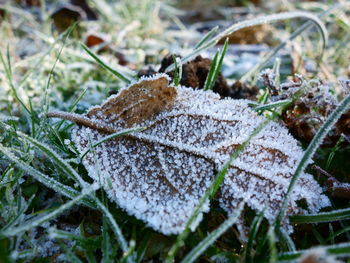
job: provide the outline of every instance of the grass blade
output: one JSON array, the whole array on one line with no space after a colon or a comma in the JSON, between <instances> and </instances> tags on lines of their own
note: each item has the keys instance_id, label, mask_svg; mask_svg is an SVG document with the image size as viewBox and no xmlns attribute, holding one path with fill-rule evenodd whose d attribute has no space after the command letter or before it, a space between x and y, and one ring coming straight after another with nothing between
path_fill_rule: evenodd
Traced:
<instances>
[{"instance_id":1,"label":"grass blade","mask_svg":"<svg viewBox=\"0 0 350 263\"><path fill-rule=\"evenodd\" d=\"M291 180L288 188L287 193L284 199L278 216L277 215L276 224L278 227L281 223L287 208L288 202L289 197L292 191L295 186L298 179L310 161L316 151L318 147L323 141L323 140L334 125L341 116L350 106L350 93L345 98L330 115L323 125L319 129L317 133L312 140L306 150L296 169L296 170Z\"/></svg>"},{"instance_id":2,"label":"grass blade","mask_svg":"<svg viewBox=\"0 0 350 263\"><path fill-rule=\"evenodd\" d=\"M181 60L177 57L174 55L173 56L172 55L173 59L173 60L175 64L174 77L173 79L175 86L179 86L180 84L180 82L182 78L182 67Z\"/></svg>"},{"instance_id":3,"label":"grass blade","mask_svg":"<svg viewBox=\"0 0 350 263\"><path fill-rule=\"evenodd\" d=\"M213 231L203 240L194 248L191 251L181 262L184 263L191 263L198 259L199 256L209 247L225 232L236 222L242 211L244 206L244 201L242 201L232 215L226 220L217 228Z\"/></svg>"},{"instance_id":4,"label":"grass blade","mask_svg":"<svg viewBox=\"0 0 350 263\"><path fill-rule=\"evenodd\" d=\"M4 68L6 77L9 84L12 92L15 98L23 108L30 117L32 114L31 112L20 97L18 95L17 90L14 85L10 69L11 66L6 64L6 62L1 52L0 53L0 60ZM10 64L10 61L7 62Z\"/></svg>"},{"instance_id":5,"label":"grass blade","mask_svg":"<svg viewBox=\"0 0 350 263\"><path fill-rule=\"evenodd\" d=\"M210 38L212 38L219 28L219 26L216 26L214 27L199 41L194 48L195 49L197 49L204 45Z\"/></svg>"},{"instance_id":6,"label":"grass blade","mask_svg":"<svg viewBox=\"0 0 350 263\"><path fill-rule=\"evenodd\" d=\"M93 186L86 189L80 194L79 195L68 202L62 205L58 208L52 212L44 216L40 216L40 218L32 220L31 222L22 223L22 225L18 227L14 228L10 228L4 231L0 232L0 236L6 236L4 237L14 236L20 233L27 231L40 225L45 222L50 220L56 217L63 212L79 202L86 196L93 192L97 190L99 188L94 185Z\"/></svg>"},{"instance_id":7,"label":"grass blade","mask_svg":"<svg viewBox=\"0 0 350 263\"><path fill-rule=\"evenodd\" d=\"M254 107L255 112L256 111L271 110L275 108L283 107L287 106L293 102L294 101L290 100L286 99L288 100L282 100L275 102L274 102L267 104L263 104L263 105L256 103L250 103L249 105Z\"/></svg>"},{"instance_id":8,"label":"grass blade","mask_svg":"<svg viewBox=\"0 0 350 263\"><path fill-rule=\"evenodd\" d=\"M82 188L85 188L87 184L72 167L55 152L47 146L32 138L18 131L17 134L29 141L32 144L37 147L42 151L62 169L67 175L76 179L80 184ZM123 236L120 228L109 211L102 203L99 199L94 196L90 196L88 200L96 206L104 213L108 220L124 253L129 250L127 243ZM17 159L18 162L22 162L20 167L25 170L25 169L29 169L34 174L39 175L39 180L42 177L48 177L44 175L30 166L21 161ZM123 131L120 133L110 135L100 140L97 144L117 136L121 136L127 132L143 129L145 128L135 128L133 129L128 129L128 131ZM67 196L71 198L76 195L78 193L75 189L73 193ZM55 183L60 187L57 188L61 188L68 187L58 182ZM50 184L48 185L44 183L47 187L52 188L57 186ZM14 161L16 157L13 154L10 159ZM2 150L0 146L0 151ZM42 182L46 180L41 180ZM54 181L56 180L50 179ZM130 260L127 261L130 262Z\"/></svg>"},{"instance_id":9,"label":"grass blade","mask_svg":"<svg viewBox=\"0 0 350 263\"><path fill-rule=\"evenodd\" d=\"M220 72L222 66L223 60L227 50L228 44L228 39L227 37L223 46L223 50L221 52L217 52L214 57L211 67L206 79L203 90L212 90L215 84L215 82Z\"/></svg>"},{"instance_id":10,"label":"grass blade","mask_svg":"<svg viewBox=\"0 0 350 263\"><path fill-rule=\"evenodd\" d=\"M81 44L82 48L101 66L102 67L113 74L115 76L126 83L126 84L130 84L132 82L136 81L136 80L129 77L114 69L113 69L105 63L94 53L85 45L83 44Z\"/></svg>"},{"instance_id":11,"label":"grass blade","mask_svg":"<svg viewBox=\"0 0 350 263\"><path fill-rule=\"evenodd\" d=\"M322 21L316 16L310 13L306 12L298 11L293 12L283 12L278 14L274 14L262 17L251 19L236 23L207 41L198 48L193 50L190 54L186 56L181 60L183 64L187 62L204 50L214 46L222 39L235 32L241 29L261 24L271 23L277 21L298 18L303 18L311 20L318 28L321 34L323 50L326 46L328 41L328 34L326 29ZM174 62L165 71L168 72L174 70Z\"/></svg>"},{"instance_id":12,"label":"grass blade","mask_svg":"<svg viewBox=\"0 0 350 263\"><path fill-rule=\"evenodd\" d=\"M245 254L244 258L246 263L250 263L253 262L252 252L253 244L255 240L261 223L264 217L263 218L264 212L264 210L263 210L255 217L250 228L249 233L248 240L244 254Z\"/></svg>"},{"instance_id":13,"label":"grass blade","mask_svg":"<svg viewBox=\"0 0 350 263\"><path fill-rule=\"evenodd\" d=\"M86 186L87 184L71 166L64 160L54 151L48 146L29 136L23 133L19 132L17 132L17 134L36 147L46 154L50 159L51 160L60 167L60 169L70 177L74 178L80 185L82 187Z\"/></svg>"},{"instance_id":14,"label":"grass blade","mask_svg":"<svg viewBox=\"0 0 350 263\"><path fill-rule=\"evenodd\" d=\"M277 263L277 255L276 240L274 228L271 225L270 227L267 234L269 243L269 247L270 251L269 260L270 263Z\"/></svg>"},{"instance_id":15,"label":"grass blade","mask_svg":"<svg viewBox=\"0 0 350 263\"><path fill-rule=\"evenodd\" d=\"M336 256L350 256L350 242L346 242L348 243L342 243L335 245L318 247L324 249L328 254ZM283 253L279 254L278 256L278 260L281 261L294 260L298 258L303 254L311 250L300 250L298 251Z\"/></svg>"},{"instance_id":16,"label":"grass blade","mask_svg":"<svg viewBox=\"0 0 350 263\"><path fill-rule=\"evenodd\" d=\"M350 208L346 208L346 209L335 210L330 212L324 212L316 214L302 215L294 215L289 217L292 224L293 223L314 223L331 222L345 220L350 219Z\"/></svg>"},{"instance_id":17,"label":"grass blade","mask_svg":"<svg viewBox=\"0 0 350 263\"><path fill-rule=\"evenodd\" d=\"M4 147L0 144L0 150L8 159L12 161L21 169L22 169L32 176L35 179L49 188L63 195L72 199L76 198L79 194L79 192L72 188L68 186L64 185L57 181L43 174L30 166L24 162L20 160ZM106 207L102 204L98 198L88 196L84 196L82 201L86 206L101 210L106 216L109 222L124 253L129 250L127 243L123 236L121 231L118 225L111 214Z\"/></svg>"},{"instance_id":18,"label":"grass blade","mask_svg":"<svg viewBox=\"0 0 350 263\"><path fill-rule=\"evenodd\" d=\"M286 40L281 43L270 52L263 57L261 61L252 68L241 77L240 80L241 82L245 82L249 80L255 73L260 71L275 55L289 43L303 32L308 29L315 24L311 21L308 21L291 34ZM320 18L328 14L335 9L340 7L342 5L340 4L336 4L338 5L334 5L324 12L322 12L319 16Z\"/></svg>"},{"instance_id":19,"label":"grass blade","mask_svg":"<svg viewBox=\"0 0 350 263\"><path fill-rule=\"evenodd\" d=\"M206 90L209 90L209 88L211 85L212 80L214 75L214 72L216 67L219 54L219 52L218 50L215 54L213 59L212 62L209 72L207 76L204 84L204 88L202 89Z\"/></svg>"},{"instance_id":20,"label":"grass blade","mask_svg":"<svg viewBox=\"0 0 350 263\"><path fill-rule=\"evenodd\" d=\"M124 238L120 228L114 219L112 215L109 211L97 197L94 201L95 201L97 205L104 214L108 220L112 228L113 232L114 232L119 243L124 253L125 253L130 250L129 249L126 241L125 238Z\"/></svg>"},{"instance_id":21,"label":"grass blade","mask_svg":"<svg viewBox=\"0 0 350 263\"><path fill-rule=\"evenodd\" d=\"M50 71L49 74L46 86L45 86L43 102L43 106L44 118L44 120L48 111L49 106L48 95L50 85L54 70L58 62L62 52L71 33L76 27L77 26L77 22L76 22L68 28L67 33L64 38L63 43L60 49L59 50L58 54Z\"/></svg>"},{"instance_id":22,"label":"grass blade","mask_svg":"<svg viewBox=\"0 0 350 263\"><path fill-rule=\"evenodd\" d=\"M100 140L93 144L91 147L94 148L99 145L109 140L128 134L135 132L139 132L144 130L148 128L146 127L138 127L134 128L126 129L120 131L104 137ZM86 155L88 153L91 151L91 148L87 148L81 155L81 159L83 159Z\"/></svg>"},{"instance_id":23,"label":"grass blade","mask_svg":"<svg viewBox=\"0 0 350 263\"><path fill-rule=\"evenodd\" d=\"M104 215L102 225L102 253L103 257L102 261L105 263L109 263L113 262L112 257L113 257L113 253L112 249L111 240L108 231L108 227L107 220Z\"/></svg>"},{"instance_id":24,"label":"grass blade","mask_svg":"<svg viewBox=\"0 0 350 263\"><path fill-rule=\"evenodd\" d=\"M251 139L255 136L271 121L267 119L258 126L252 133L245 142L243 142L231 156L219 173L217 174L212 183L207 190L203 196L200 200L198 205L187 222L185 228L177 237L176 241L169 251L167 257L165 261L167 263L172 263L178 250L178 249L184 245L184 241L188 236L190 232L190 227L200 213L201 209L205 203L213 197L219 188L224 179L227 172L233 160L237 158L242 151L248 146Z\"/></svg>"},{"instance_id":25,"label":"grass blade","mask_svg":"<svg viewBox=\"0 0 350 263\"><path fill-rule=\"evenodd\" d=\"M79 192L72 188L59 182L52 178L51 178L35 169L15 156L9 149L5 147L0 144L0 152L2 152L10 161L14 162L17 167L23 170L29 174L35 179L47 187L67 197L72 199L78 196ZM84 204L90 207L95 207L94 203L88 200L84 199Z\"/></svg>"}]
</instances>

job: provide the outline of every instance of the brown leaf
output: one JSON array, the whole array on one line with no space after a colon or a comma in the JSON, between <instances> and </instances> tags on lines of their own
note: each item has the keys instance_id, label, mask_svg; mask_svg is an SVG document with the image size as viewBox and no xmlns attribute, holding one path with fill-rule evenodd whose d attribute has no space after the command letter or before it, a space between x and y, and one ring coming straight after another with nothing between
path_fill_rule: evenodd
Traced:
<instances>
[{"instance_id":1,"label":"brown leaf","mask_svg":"<svg viewBox=\"0 0 350 263\"><path fill-rule=\"evenodd\" d=\"M219 95L205 91L182 87L173 87L168 84L168 75L159 74L149 78L143 78L138 82L123 90L117 96L111 96L103 105L91 109L80 122L75 114L73 120L82 125L74 129L72 136L80 152L87 150L89 145L105 137L107 133L121 130L126 127L147 126L146 130L107 141L95 147L93 152L89 152L83 162L93 180L101 182L109 197L129 213L144 221L150 226L165 234L176 234L182 231L187 221L216 174L224 165L238 146L244 142L257 126L264 121L264 117L258 115L248 107L248 101L243 100L221 99ZM246 205L256 211L261 211L266 207L264 215L270 222L274 219L296 167L303 154L302 150L284 127L272 122L253 138L249 145L231 165L220 190L220 206L229 213L233 213L241 199L246 199ZM311 212L316 212L321 208L329 205L329 201L311 175L303 174L291 196L288 212L291 214L307 212L297 206L297 200L305 199ZM201 212L208 212L210 203L206 203ZM200 221L200 216L192 226L196 227Z\"/></svg>"},{"instance_id":2,"label":"brown leaf","mask_svg":"<svg viewBox=\"0 0 350 263\"><path fill-rule=\"evenodd\" d=\"M59 32L62 32L68 29L73 23L77 21L86 19L86 15L84 11L80 8L76 6L69 4L65 4L67 5L63 5L58 8L51 14L51 18L53 19L55 26Z\"/></svg>"},{"instance_id":3,"label":"brown leaf","mask_svg":"<svg viewBox=\"0 0 350 263\"><path fill-rule=\"evenodd\" d=\"M106 42L105 39L101 36L97 34L90 33L86 38L85 43L86 46L91 47L102 44Z\"/></svg>"}]
</instances>

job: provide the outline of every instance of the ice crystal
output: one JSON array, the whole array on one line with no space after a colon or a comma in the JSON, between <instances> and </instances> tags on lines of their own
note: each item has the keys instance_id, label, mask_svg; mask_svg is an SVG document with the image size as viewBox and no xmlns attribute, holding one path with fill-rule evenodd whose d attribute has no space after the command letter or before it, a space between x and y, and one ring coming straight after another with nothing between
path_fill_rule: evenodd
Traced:
<instances>
[{"instance_id":1,"label":"ice crystal","mask_svg":"<svg viewBox=\"0 0 350 263\"><path fill-rule=\"evenodd\" d=\"M81 153L85 152L89 147L112 132L117 132L123 129L141 126L148 127L142 131L113 139L100 144L86 155L83 162L93 180L101 182L109 197L130 214L144 221L153 228L165 234L176 234L183 230L185 224L214 177L238 146L244 142L253 131L264 119L248 107L248 101L242 100L222 99L212 92L191 89L184 87L173 87L168 84L169 80L166 74L159 74L149 78L143 78L108 99L102 106L94 107L79 121L77 115L73 118L80 126L75 127L72 137ZM249 145L231 165L221 187L219 196L221 207L230 214L234 211L240 201L246 199L246 205L257 212L264 209L264 215L270 222L275 218L298 162L304 153L286 129L277 123L270 123L258 135L253 138ZM289 214L316 212L321 208L329 205L329 201L311 175L303 174L291 196L288 210ZM303 199L308 205L308 212L297 206L297 201ZM209 209L208 202L201 210L206 213ZM200 218L193 226L200 223Z\"/></svg>"}]
</instances>

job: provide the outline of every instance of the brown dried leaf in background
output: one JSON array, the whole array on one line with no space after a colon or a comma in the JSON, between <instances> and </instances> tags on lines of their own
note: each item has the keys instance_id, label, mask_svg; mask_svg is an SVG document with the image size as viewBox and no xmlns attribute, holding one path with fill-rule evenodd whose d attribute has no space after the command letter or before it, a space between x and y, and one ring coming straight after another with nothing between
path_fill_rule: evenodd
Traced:
<instances>
[{"instance_id":1,"label":"brown dried leaf in background","mask_svg":"<svg viewBox=\"0 0 350 263\"><path fill-rule=\"evenodd\" d=\"M204 85L212 63L212 59L204 58L199 55L196 58L184 64L182 68L183 71L181 81L180 79L180 84L187 87L191 87L195 89L203 89ZM227 91L229 87L223 75L220 72L214 84L213 91L223 96L224 96L224 93L228 93ZM161 63L161 67L158 72L165 72L166 68L174 62L172 56L168 56L163 59ZM172 78L174 73L175 72L169 72L168 75Z\"/></svg>"},{"instance_id":2,"label":"brown dried leaf in background","mask_svg":"<svg viewBox=\"0 0 350 263\"><path fill-rule=\"evenodd\" d=\"M105 43L105 39L101 36L97 34L91 33L89 34L88 34L85 41L85 45L90 48L91 47Z\"/></svg>"},{"instance_id":3,"label":"brown dried leaf in background","mask_svg":"<svg viewBox=\"0 0 350 263\"><path fill-rule=\"evenodd\" d=\"M67 4L66 5L58 7L51 15L52 20L53 19L55 26L59 32L62 32L66 30L77 21L86 19L86 15L84 11L80 8L73 5Z\"/></svg>"},{"instance_id":4,"label":"brown dried leaf in background","mask_svg":"<svg viewBox=\"0 0 350 263\"><path fill-rule=\"evenodd\" d=\"M182 77L180 81L180 84L187 87L191 87L194 89L203 89L208 74L212 63L211 59L200 57L202 56L197 56L196 58L188 62L182 66ZM229 86L224 76L220 72L214 84L213 91L218 94L223 98L228 97L238 99L245 99L256 100L256 95L258 94L258 90L256 86L250 87L243 83L237 82ZM173 56L166 56L161 62L161 66L158 72L165 72L166 68L173 63ZM153 75L157 73L157 71L151 67L147 67L149 68L141 70L137 73L139 77L145 76L149 76ZM173 71L168 73L171 79L175 76Z\"/></svg>"},{"instance_id":5,"label":"brown dried leaf in background","mask_svg":"<svg viewBox=\"0 0 350 263\"><path fill-rule=\"evenodd\" d=\"M176 234L182 231L186 223L216 174L229 159L231 155L265 119L257 114L248 107L248 101L242 100L222 99L215 93L183 87L174 87L168 84L169 78L164 74L159 74L149 78L144 78L113 96L100 106L92 108L83 118L84 122L77 122L84 125L74 129L72 137L81 153L89 149L89 144L99 141L112 131L119 131L126 127L145 126L146 130L103 142L87 154L83 162L91 177L102 184L109 197L130 214L144 221L153 228L165 234ZM218 195L220 206L230 214L244 198L248 207L258 212L264 209L264 216L271 222L275 218L298 162L302 158L303 152L285 128L276 123L271 122L255 137L237 159L232 162ZM303 174L291 196L288 214L316 212L321 208L329 205L329 201L311 175ZM305 199L308 205L308 211L298 208L297 201L301 199ZM200 212L209 212L209 203L206 203ZM196 227L201 219L200 215L190 228ZM85 124L90 122L94 125Z\"/></svg>"},{"instance_id":6,"label":"brown dried leaf in background","mask_svg":"<svg viewBox=\"0 0 350 263\"><path fill-rule=\"evenodd\" d=\"M272 31L276 30L270 25L266 24L261 24L263 25L256 25L254 26L241 29L227 36L229 40L229 44L239 44L243 45L247 44L250 45L254 44L265 43L273 46L276 45L277 41L278 40L274 40ZM224 44L225 40L221 40L218 44Z\"/></svg>"},{"instance_id":7,"label":"brown dried leaf in background","mask_svg":"<svg viewBox=\"0 0 350 263\"><path fill-rule=\"evenodd\" d=\"M284 124L295 138L304 143L310 143L312 139L328 117L338 105L338 101L328 85L323 84L319 81L315 80L306 81L299 75L295 75L296 81L290 81L282 84L279 88L274 86L273 77L269 69L261 73L261 79L270 91L271 97L271 101L275 102L280 100L289 99L293 99L293 102L286 108L282 109L282 119ZM347 139L350 135L350 110L343 114L329 133L323 142L322 147L333 147L337 142L342 134ZM340 83L343 90L343 95L350 91L349 87L347 87L347 81L343 79Z\"/></svg>"}]
</instances>

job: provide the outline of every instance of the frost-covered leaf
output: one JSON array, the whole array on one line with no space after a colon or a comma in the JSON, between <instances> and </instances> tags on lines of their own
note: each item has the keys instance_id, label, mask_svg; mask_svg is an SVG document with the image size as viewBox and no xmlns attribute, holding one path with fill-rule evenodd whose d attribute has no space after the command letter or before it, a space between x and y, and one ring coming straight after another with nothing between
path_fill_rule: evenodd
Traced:
<instances>
[{"instance_id":1,"label":"frost-covered leaf","mask_svg":"<svg viewBox=\"0 0 350 263\"><path fill-rule=\"evenodd\" d=\"M110 140L100 144L87 154L83 162L93 180L100 180L109 197L129 213L142 220L155 229L165 234L175 234L180 232L214 177L215 173L227 162L235 149L245 141L258 125L264 121L264 117L258 115L248 107L248 101L242 100L222 99L211 91L194 90L186 87L173 87L168 84L168 75L161 74L148 78L143 78L138 82L124 89L117 95L111 97L101 106L92 108L84 117L75 116L70 119L81 125L74 129L72 137L81 153L85 152L89 147L109 134L123 129L144 126L145 130ZM303 154L302 150L284 127L272 122L253 138L247 148L232 162L221 188L219 196L221 207L231 215L242 199L246 199L246 205L256 211L262 211L265 207L264 216L270 221L274 220L288 187L292 175ZM308 213L297 205L296 201L304 199L308 205L309 212L315 213L321 208L329 205L329 201L311 175L303 174L291 196L287 214ZM208 202L201 210L206 213L209 209ZM200 216L192 227L196 227L200 220Z\"/></svg>"}]
</instances>

